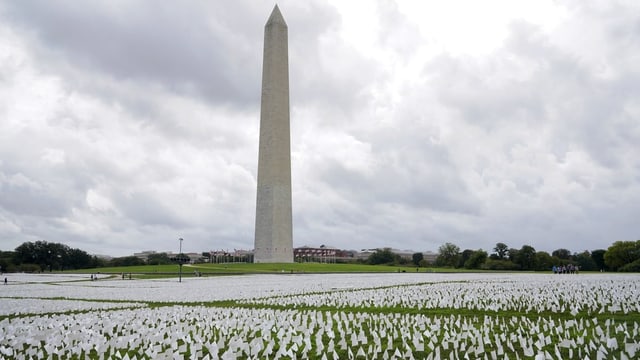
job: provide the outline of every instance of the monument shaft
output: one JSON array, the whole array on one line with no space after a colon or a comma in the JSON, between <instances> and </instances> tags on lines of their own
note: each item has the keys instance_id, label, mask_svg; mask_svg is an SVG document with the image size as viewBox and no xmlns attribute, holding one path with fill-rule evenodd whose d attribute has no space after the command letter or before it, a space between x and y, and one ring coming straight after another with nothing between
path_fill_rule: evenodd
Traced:
<instances>
[{"instance_id":1,"label":"monument shaft","mask_svg":"<svg viewBox=\"0 0 640 360\"><path fill-rule=\"evenodd\" d=\"M291 175L290 136L288 55L288 29L279 9L276 5L265 26L262 84L257 194L254 262L293 262Z\"/></svg>"}]
</instances>

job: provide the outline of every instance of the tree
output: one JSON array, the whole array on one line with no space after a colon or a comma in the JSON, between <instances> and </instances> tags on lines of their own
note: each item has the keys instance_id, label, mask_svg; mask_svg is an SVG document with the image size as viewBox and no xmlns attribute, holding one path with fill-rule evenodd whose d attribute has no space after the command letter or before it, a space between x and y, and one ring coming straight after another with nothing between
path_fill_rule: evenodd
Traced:
<instances>
[{"instance_id":1,"label":"tree","mask_svg":"<svg viewBox=\"0 0 640 360\"><path fill-rule=\"evenodd\" d=\"M73 249L69 249L67 256L63 265L64 269L82 269L92 267L93 260L91 255L80 249L75 248Z\"/></svg>"},{"instance_id":2,"label":"tree","mask_svg":"<svg viewBox=\"0 0 640 360\"><path fill-rule=\"evenodd\" d=\"M161 252L163 253L157 253L149 254L147 258L147 264L150 265L159 265L172 264L171 260L170 259L167 254L168 253Z\"/></svg>"},{"instance_id":3,"label":"tree","mask_svg":"<svg viewBox=\"0 0 640 360\"><path fill-rule=\"evenodd\" d=\"M528 245L524 245L521 249L517 251L517 254L515 259L515 263L519 265L522 270L535 270L536 251L534 248Z\"/></svg>"},{"instance_id":4,"label":"tree","mask_svg":"<svg viewBox=\"0 0 640 360\"><path fill-rule=\"evenodd\" d=\"M468 259L473 255L474 252L475 251L470 249L466 249L460 254L457 265L456 267L460 268L465 267L465 264Z\"/></svg>"},{"instance_id":5,"label":"tree","mask_svg":"<svg viewBox=\"0 0 640 360\"><path fill-rule=\"evenodd\" d=\"M0 273L5 272L14 272L16 267L14 261L15 256L14 252L10 251L0 251Z\"/></svg>"},{"instance_id":6,"label":"tree","mask_svg":"<svg viewBox=\"0 0 640 360\"><path fill-rule=\"evenodd\" d=\"M632 263L640 258L640 240L635 241L617 241L607 249L604 255L605 264L611 269L615 271L627 264Z\"/></svg>"},{"instance_id":7,"label":"tree","mask_svg":"<svg viewBox=\"0 0 640 360\"><path fill-rule=\"evenodd\" d=\"M581 253L578 253L573 256L574 261L576 262L579 267L579 270L586 271L593 271L598 269L597 265L593 259L589 251L586 250Z\"/></svg>"},{"instance_id":8,"label":"tree","mask_svg":"<svg viewBox=\"0 0 640 360\"><path fill-rule=\"evenodd\" d=\"M596 270L608 270L608 269L605 263L604 256L606 252L606 250L602 249L596 249L598 250L594 250L591 252L591 256L593 260L596 265Z\"/></svg>"},{"instance_id":9,"label":"tree","mask_svg":"<svg viewBox=\"0 0 640 360\"><path fill-rule=\"evenodd\" d=\"M484 250L480 249L478 250L473 252L472 254L465 263L464 267L468 269L480 269L483 264L487 261L488 255Z\"/></svg>"},{"instance_id":10,"label":"tree","mask_svg":"<svg viewBox=\"0 0 640 360\"><path fill-rule=\"evenodd\" d=\"M429 267L430 265L430 264L426 259L422 259L419 264L419 267Z\"/></svg>"},{"instance_id":11,"label":"tree","mask_svg":"<svg viewBox=\"0 0 640 360\"><path fill-rule=\"evenodd\" d=\"M368 257L367 263L371 265L386 264L392 264L397 261L398 255L394 254L388 247L383 249L375 249L377 250Z\"/></svg>"},{"instance_id":12,"label":"tree","mask_svg":"<svg viewBox=\"0 0 640 360\"><path fill-rule=\"evenodd\" d=\"M15 249L14 254L14 264L38 264L41 268L46 265L47 259L45 258L46 251L44 248L46 243L42 241L38 241L34 242L26 242L20 245Z\"/></svg>"},{"instance_id":13,"label":"tree","mask_svg":"<svg viewBox=\"0 0 640 360\"><path fill-rule=\"evenodd\" d=\"M501 260L502 260L506 259L509 253L509 249L507 245L503 243L500 242L495 245L494 249L493 249L496 255L496 259Z\"/></svg>"},{"instance_id":14,"label":"tree","mask_svg":"<svg viewBox=\"0 0 640 360\"><path fill-rule=\"evenodd\" d=\"M563 260L570 260L571 258L571 253L568 249L560 248L562 249L557 249L553 251L551 255Z\"/></svg>"},{"instance_id":15,"label":"tree","mask_svg":"<svg viewBox=\"0 0 640 360\"><path fill-rule=\"evenodd\" d=\"M625 265L618 269L618 271L625 272L640 272L640 259L638 259L631 263Z\"/></svg>"},{"instance_id":16,"label":"tree","mask_svg":"<svg viewBox=\"0 0 640 360\"><path fill-rule=\"evenodd\" d=\"M452 243L445 243L439 247L439 254L436 259L436 265L441 266L449 266L453 267L457 265L459 257L460 248Z\"/></svg>"},{"instance_id":17,"label":"tree","mask_svg":"<svg viewBox=\"0 0 640 360\"><path fill-rule=\"evenodd\" d=\"M103 258L100 258L94 255L94 256L91 257L91 262L89 267L92 268L104 267L107 265L107 261Z\"/></svg>"},{"instance_id":18,"label":"tree","mask_svg":"<svg viewBox=\"0 0 640 360\"><path fill-rule=\"evenodd\" d=\"M15 249L15 255L14 260L16 264L35 264L45 271L61 270L68 260L68 254L71 249L67 246L62 244L48 242L40 240L35 242L26 242L22 244Z\"/></svg>"},{"instance_id":19,"label":"tree","mask_svg":"<svg viewBox=\"0 0 640 360\"><path fill-rule=\"evenodd\" d=\"M483 269L492 270L516 270L518 269L518 265L514 264L513 262L509 260L487 259L483 265L482 266Z\"/></svg>"},{"instance_id":20,"label":"tree","mask_svg":"<svg viewBox=\"0 0 640 360\"><path fill-rule=\"evenodd\" d=\"M89 254L82 250L58 243L52 243L40 240L35 242L25 242L16 248L14 254L14 265L20 265L33 264L38 266L42 271L47 271L70 269L80 269L95 266L96 262Z\"/></svg>"},{"instance_id":21,"label":"tree","mask_svg":"<svg viewBox=\"0 0 640 360\"><path fill-rule=\"evenodd\" d=\"M414 265L419 266L420 266L421 261L425 258L424 257L423 253L419 252L412 254L412 261Z\"/></svg>"},{"instance_id":22,"label":"tree","mask_svg":"<svg viewBox=\"0 0 640 360\"><path fill-rule=\"evenodd\" d=\"M545 271L549 270L550 271L555 264L557 264L554 258L546 252L542 251L540 251L535 253L535 261L536 265L535 269L541 271Z\"/></svg>"},{"instance_id":23,"label":"tree","mask_svg":"<svg viewBox=\"0 0 640 360\"><path fill-rule=\"evenodd\" d=\"M144 261L141 259L135 256L127 256L123 257L120 257L111 259L109 262L109 266L119 267L124 266L131 266L144 265Z\"/></svg>"}]
</instances>

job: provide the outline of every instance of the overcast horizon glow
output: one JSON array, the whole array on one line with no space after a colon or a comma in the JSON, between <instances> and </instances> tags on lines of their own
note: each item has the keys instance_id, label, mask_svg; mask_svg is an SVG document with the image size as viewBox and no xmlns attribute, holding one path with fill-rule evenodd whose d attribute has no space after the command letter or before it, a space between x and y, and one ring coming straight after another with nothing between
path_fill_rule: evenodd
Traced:
<instances>
[{"instance_id":1,"label":"overcast horizon glow","mask_svg":"<svg viewBox=\"0 0 640 360\"><path fill-rule=\"evenodd\" d=\"M277 2L289 27L289 44L294 247L327 245L345 249L385 247L435 252L446 241L462 248L492 250L498 241L517 249L526 244L540 251L605 249L617 240L639 240L640 180L640 3L632 1L473 1L423 2L382 0L366 3L316 0L304 2L288 1ZM0 250L11 250L26 241L58 242L93 253L120 256L146 250L177 251L180 238L184 238L183 252L253 248L263 30L274 3L265 1L194 1L175 3L100 1L88 4L61 0L48 2L0 2Z\"/></svg>"}]
</instances>

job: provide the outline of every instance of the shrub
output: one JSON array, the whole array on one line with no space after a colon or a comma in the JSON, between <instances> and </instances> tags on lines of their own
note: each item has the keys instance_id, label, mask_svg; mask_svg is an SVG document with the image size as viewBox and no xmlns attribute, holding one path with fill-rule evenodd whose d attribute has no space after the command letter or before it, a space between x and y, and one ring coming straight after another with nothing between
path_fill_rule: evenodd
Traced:
<instances>
[{"instance_id":1,"label":"shrub","mask_svg":"<svg viewBox=\"0 0 640 360\"><path fill-rule=\"evenodd\" d=\"M624 272L640 272L640 259L637 260L631 263L625 265L618 269L620 270L617 271Z\"/></svg>"},{"instance_id":2,"label":"shrub","mask_svg":"<svg viewBox=\"0 0 640 360\"><path fill-rule=\"evenodd\" d=\"M519 266L508 260L487 259L483 265L482 264L482 269L491 270L516 270L520 267Z\"/></svg>"},{"instance_id":3,"label":"shrub","mask_svg":"<svg viewBox=\"0 0 640 360\"><path fill-rule=\"evenodd\" d=\"M41 267L39 265L35 264L23 263L18 266L18 271L28 273L40 272L41 271Z\"/></svg>"},{"instance_id":4,"label":"shrub","mask_svg":"<svg viewBox=\"0 0 640 360\"><path fill-rule=\"evenodd\" d=\"M399 263L400 257L392 252L387 248L383 249L378 249L368 257L367 262L370 265L389 264Z\"/></svg>"}]
</instances>

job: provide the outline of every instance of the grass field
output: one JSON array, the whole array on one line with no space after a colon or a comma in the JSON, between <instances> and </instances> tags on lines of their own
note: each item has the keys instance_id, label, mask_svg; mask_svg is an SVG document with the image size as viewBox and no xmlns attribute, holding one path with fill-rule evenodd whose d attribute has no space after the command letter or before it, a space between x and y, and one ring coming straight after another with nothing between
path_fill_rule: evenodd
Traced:
<instances>
[{"instance_id":1,"label":"grass field","mask_svg":"<svg viewBox=\"0 0 640 360\"><path fill-rule=\"evenodd\" d=\"M227 264L204 264L184 265L182 271L185 277L192 277L196 271L205 276L232 274L263 274L286 273L385 273L408 272L452 272L465 272L465 270L445 268L419 268L408 266L373 265L359 264L338 264L316 263L229 263ZM110 267L65 271L65 273L74 273L89 274L93 273L112 274L130 274L134 277L173 277L179 273L179 265L151 265L120 267Z\"/></svg>"},{"instance_id":2,"label":"grass field","mask_svg":"<svg viewBox=\"0 0 640 360\"><path fill-rule=\"evenodd\" d=\"M600 273L573 275L559 275L536 273L397 273L398 268L388 267L393 273L357 273L358 267L346 266L352 273L294 273L190 278L180 282L175 278L122 280L117 277L91 281L86 274L56 273L34 274L9 274L9 282L0 295L0 359L40 358L99 359L305 359L533 359L638 359L640 354L640 275ZM278 272L275 264L235 264L248 269L262 268L267 272ZM292 269L309 269L308 263Z\"/></svg>"}]
</instances>

